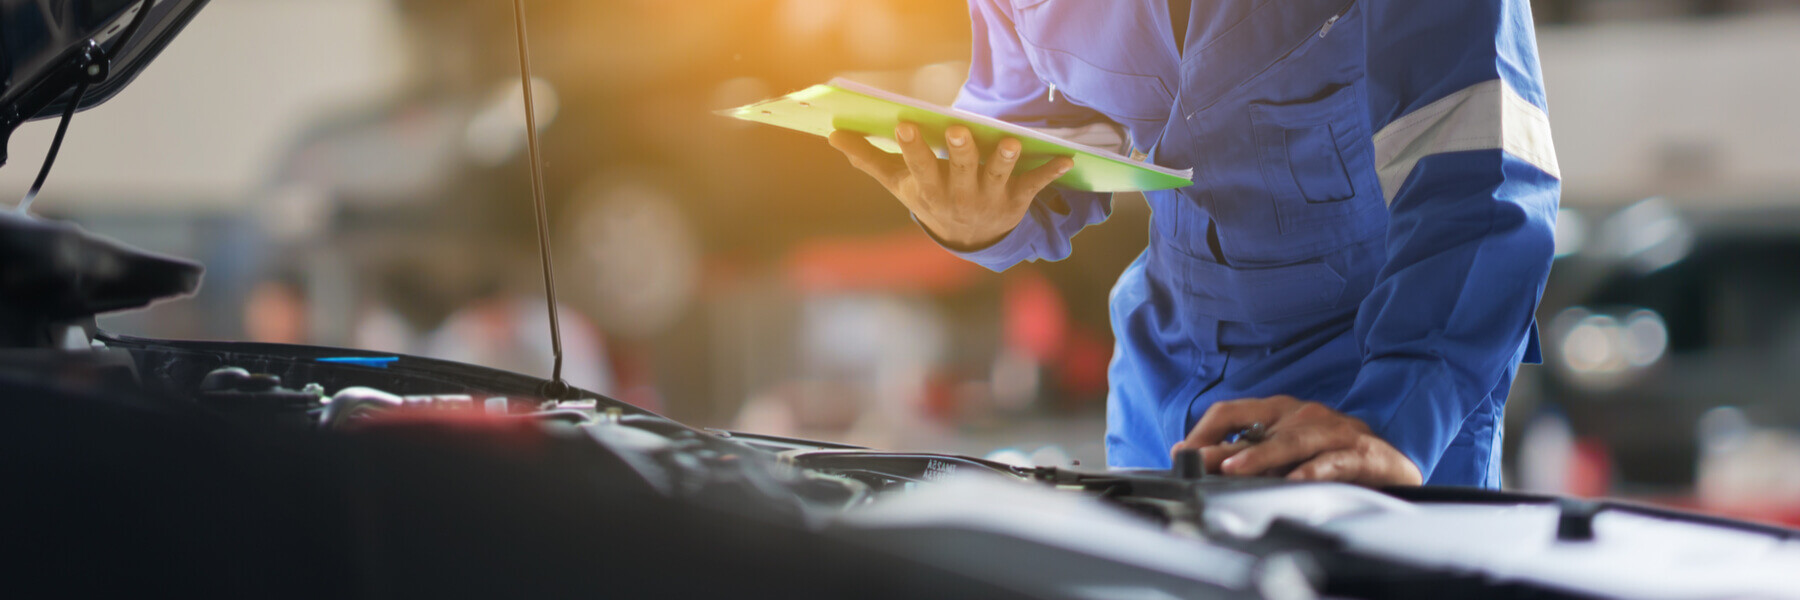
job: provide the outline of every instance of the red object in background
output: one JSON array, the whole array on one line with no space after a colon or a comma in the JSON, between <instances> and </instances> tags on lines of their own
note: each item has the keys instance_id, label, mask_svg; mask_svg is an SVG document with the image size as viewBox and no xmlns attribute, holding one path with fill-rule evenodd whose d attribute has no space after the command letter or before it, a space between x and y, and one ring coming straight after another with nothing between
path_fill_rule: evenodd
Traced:
<instances>
[{"instance_id":1,"label":"red object in background","mask_svg":"<svg viewBox=\"0 0 1800 600\"><path fill-rule=\"evenodd\" d=\"M951 254L911 227L874 237L817 239L800 244L787 258L787 273L795 289L806 295L850 291L913 291L929 293L951 293L975 285L988 271ZM1061 292L1042 273L1029 269L1014 269L1005 276L1000 301L1002 346L1028 356L1047 370L1047 374L1068 398L1103 398L1107 383L1107 367L1111 358L1111 347L1104 337L1075 326ZM953 414L954 397L946 388L927 391L926 411L937 418Z\"/></svg>"},{"instance_id":2,"label":"red object in background","mask_svg":"<svg viewBox=\"0 0 1800 600\"><path fill-rule=\"evenodd\" d=\"M1751 503L1729 506L1708 505L1691 495L1646 496L1638 497L1611 495L1612 464L1609 450L1602 440L1591 438L1576 438L1570 460L1565 489L1569 495L1590 498L1611 497L1621 500L1734 519L1760 522L1791 527L1800 527L1800 506L1787 506L1771 503Z\"/></svg>"},{"instance_id":3,"label":"red object in background","mask_svg":"<svg viewBox=\"0 0 1800 600\"><path fill-rule=\"evenodd\" d=\"M546 433L542 425L534 420L491 416L476 410L450 410L425 408L393 411L368 420L355 422L350 430L360 434L370 434L422 444L449 443L478 448L499 456L528 459L541 458L549 447Z\"/></svg>"},{"instance_id":4,"label":"red object in background","mask_svg":"<svg viewBox=\"0 0 1800 600\"><path fill-rule=\"evenodd\" d=\"M955 382L941 372L935 372L928 377L922 392L922 403L921 408L926 418L938 423L948 425L954 422L961 404L956 395Z\"/></svg>"},{"instance_id":5,"label":"red object in background","mask_svg":"<svg viewBox=\"0 0 1800 600\"><path fill-rule=\"evenodd\" d=\"M1064 349L1068 336L1069 317L1066 304L1049 280L1038 272L1025 270L1009 278L1004 285L1002 296L1003 344L1007 347L1021 352L1041 364L1051 363Z\"/></svg>"},{"instance_id":6,"label":"red object in background","mask_svg":"<svg viewBox=\"0 0 1800 600\"><path fill-rule=\"evenodd\" d=\"M1574 443L1565 489L1572 495L1591 498L1605 496L1611 490L1612 464L1609 451L1602 440L1587 438L1577 438Z\"/></svg>"},{"instance_id":7,"label":"red object in background","mask_svg":"<svg viewBox=\"0 0 1800 600\"><path fill-rule=\"evenodd\" d=\"M609 360L614 375L615 399L654 412L662 412L662 397L656 386L655 372L649 358L650 350L639 345L619 342L610 347Z\"/></svg>"},{"instance_id":8,"label":"red object in background","mask_svg":"<svg viewBox=\"0 0 1800 600\"><path fill-rule=\"evenodd\" d=\"M915 229L907 229L872 237L818 239L802 243L789 255L787 272L796 288L804 293L879 290L912 290L928 292L947 292L969 287L984 270L947 252Z\"/></svg>"},{"instance_id":9,"label":"red object in background","mask_svg":"<svg viewBox=\"0 0 1800 600\"><path fill-rule=\"evenodd\" d=\"M1075 323L1060 292L1046 277L1035 271L1026 270L1009 279L1004 289L1002 304L1004 344L1008 347L1020 351L1048 369L1048 375L1060 389L1065 400L1082 400L1103 399L1107 386L1107 370L1112 348L1105 339Z\"/></svg>"},{"instance_id":10,"label":"red object in background","mask_svg":"<svg viewBox=\"0 0 1800 600\"><path fill-rule=\"evenodd\" d=\"M1112 356L1112 346L1085 328L1073 327L1064 351L1055 364L1055 375L1057 382L1066 393L1065 398L1075 401L1083 401L1095 399L1104 400L1108 385L1108 369Z\"/></svg>"},{"instance_id":11,"label":"red object in background","mask_svg":"<svg viewBox=\"0 0 1800 600\"><path fill-rule=\"evenodd\" d=\"M1759 505L1755 506L1713 506L1704 504L1696 497L1690 496L1660 496L1640 498L1625 498L1628 500L1685 511L1713 515L1733 519L1759 522L1789 527L1800 527L1800 506Z\"/></svg>"}]
</instances>

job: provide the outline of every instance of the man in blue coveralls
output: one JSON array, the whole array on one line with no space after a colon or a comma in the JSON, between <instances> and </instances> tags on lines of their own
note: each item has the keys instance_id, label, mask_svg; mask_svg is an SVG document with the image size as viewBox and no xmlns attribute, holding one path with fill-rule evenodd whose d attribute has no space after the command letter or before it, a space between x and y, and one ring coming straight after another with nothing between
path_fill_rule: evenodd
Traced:
<instances>
[{"instance_id":1,"label":"man in blue coveralls","mask_svg":"<svg viewBox=\"0 0 1800 600\"><path fill-rule=\"evenodd\" d=\"M1107 460L1112 467L1167 468L1173 451L1201 448L1209 470L1371 484L1425 483L1498 487L1502 409L1518 364L1538 361L1535 312L1549 268L1561 178L1551 140L1528 0L970 0L974 59L956 106L1173 167L1194 169L1194 186L1145 194L1154 212L1150 243L1111 290L1111 319L1118 341L1110 371ZM1049 187L1071 165L1067 157L1015 174L1020 144L1009 139L983 151L960 126L946 131L947 160L933 154L916 125L902 124L895 133L903 154L884 154L857 135L838 131L830 142L902 200L929 234L951 251L996 271L1027 260L1066 258L1076 232L1109 216L1111 196ZM1245 428L1264 432L1258 442L1232 441Z\"/></svg>"}]
</instances>

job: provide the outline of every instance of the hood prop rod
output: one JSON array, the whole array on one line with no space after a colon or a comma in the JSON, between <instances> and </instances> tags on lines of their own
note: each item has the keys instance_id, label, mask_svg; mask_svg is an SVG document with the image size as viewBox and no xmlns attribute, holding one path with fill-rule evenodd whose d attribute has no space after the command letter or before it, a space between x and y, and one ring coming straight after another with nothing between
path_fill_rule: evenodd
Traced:
<instances>
[{"instance_id":1,"label":"hood prop rod","mask_svg":"<svg viewBox=\"0 0 1800 600\"><path fill-rule=\"evenodd\" d=\"M528 148L540 260L542 265L554 363L551 379L543 386L541 394L545 400L567 400L572 389L562 378L564 358L553 264L539 140L529 55L526 19L523 0L513 0L516 34L525 111Z\"/></svg>"}]
</instances>

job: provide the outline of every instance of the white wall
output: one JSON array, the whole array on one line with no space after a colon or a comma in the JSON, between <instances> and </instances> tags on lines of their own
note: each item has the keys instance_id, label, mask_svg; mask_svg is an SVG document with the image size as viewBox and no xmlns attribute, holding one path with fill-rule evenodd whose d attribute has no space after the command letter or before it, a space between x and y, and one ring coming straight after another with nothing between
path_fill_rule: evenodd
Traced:
<instances>
[{"instance_id":1,"label":"white wall","mask_svg":"<svg viewBox=\"0 0 1800 600\"><path fill-rule=\"evenodd\" d=\"M1565 204L1610 203L1668 194L1687 201L1800 202L1800 14L1777 13L1724 20L1612 24L1540 31L1540 41L1555 139L1565 178Z\"/></svg>"}]
</instances>

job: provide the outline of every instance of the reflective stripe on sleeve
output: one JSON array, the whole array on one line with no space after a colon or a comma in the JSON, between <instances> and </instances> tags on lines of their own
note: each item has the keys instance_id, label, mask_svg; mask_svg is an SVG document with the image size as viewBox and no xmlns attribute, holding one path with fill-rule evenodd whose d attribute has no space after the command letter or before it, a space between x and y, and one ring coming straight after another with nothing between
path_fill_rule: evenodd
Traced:
<instances>
[{"instance_id":1,"label":"reflective stripe on sleeve","mask_svg":"<svg viewBox=\"0 0 1800 600\"><path fill-rule=\"evenodd\" d=\"M1390 204L1419 161L1430 155L1463 151L1500 149L1560 179L1560 170L1552 142L1550 125L1546 113L1522 97L1501 79L1493 79L1465 88L1395 120L1373 137L1379 174L1386 202Z\"/></svg>"}]
</instances>

